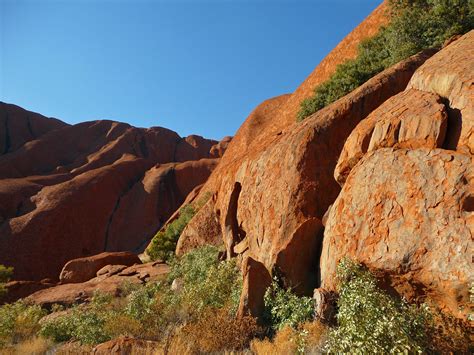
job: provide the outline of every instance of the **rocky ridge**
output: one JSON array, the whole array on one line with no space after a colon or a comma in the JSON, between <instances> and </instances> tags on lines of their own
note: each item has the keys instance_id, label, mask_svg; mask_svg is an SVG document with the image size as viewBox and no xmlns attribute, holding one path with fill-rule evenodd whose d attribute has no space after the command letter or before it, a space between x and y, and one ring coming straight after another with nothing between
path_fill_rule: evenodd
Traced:
<instances>
[{"instance_id":1,"label":"rocky ridge","mask_svg":"<svg viewBox=\"0 0 474 355\"><path fill-rule=\"evenodd\" d=\"M191 191L205 182L225 150L230 138L218 142L197 136L179 137L175 132L159 127L144 129L113 121L94 121L71 125L30 112L10 104L0 103L0 121L4 122L3 151L0 157L0 263L14 267L14 280L40 281L45 278L56 280L63 265L69 260L106 251L140 251L161 226L182 203Z\"/></svg>"}]
</instances>

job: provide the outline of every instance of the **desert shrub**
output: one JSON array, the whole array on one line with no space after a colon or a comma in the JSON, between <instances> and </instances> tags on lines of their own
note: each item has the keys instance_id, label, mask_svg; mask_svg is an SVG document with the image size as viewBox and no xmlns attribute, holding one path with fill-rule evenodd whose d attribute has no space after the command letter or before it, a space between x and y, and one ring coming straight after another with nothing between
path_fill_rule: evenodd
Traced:
<instances>
[{"instance_id":1,"label":"desert shrub","mask_svg":"<svg viewBox=\"0 0 474 355\"><path fill-rule=\"evenodd\" d=\"M230 310L226 308L216 309L208 308L195 320L183 326L173 337L170 353L181 353L185 352L198 353L214 353L226 351L235 351L242 350L248 347L250 340L256 336L260 330L254 318L249 316L238 319L231 315Z\"/></svg>"},{"instance_id":2,"label":"desert shrub","mask_svg":"<svg viewBox=\"0 0 474 355\"><path fill-rule=\"evenodd\" d=\"M203 194L201 198L196 201L181 208L177 218L166 226L165 228L160 230L153 238L150 245L147 249L147 253L152 261L160 259L164 261L169 261L174 255L174 254L178 240L182 232L189 222L194 216L205 204L212 195L208 192Z\"/></svg>"},{"instance_id":3,"label":"desert shrub","mask_svg":"<svg viewBox=\"0 0 474 355\"><path fill-rule=\"evenodd\" d=\"M366 353L410 353L421 352L427 348L427 330L431 321L430 313L425 306L410 305L405 301L391 297L378 287L375 277L361 265L344 258L337 267L337 277L339 284L339 294L337 320L338 326L329 333L327 349L330 353L343 353L347 352Z\"/></svg>"},{"instance_id":4,"label":"desert shrub","mask_svg":"<svg viewBox=\"0 0 474 355\"><path fill-rule=\"evenodd\" d=\"M377 35L364 41L359 45L357 57L338 65L333 75L326 81L316 87L313 96L302 101L297 118L300 121L352 91L378 73L396 63L427 48L440 47L445 40L456 34L463 34L474 28L474 2L470 0L391 0L389 4L391 13L391 21L389 25L382 28Z\"/></svg>"},{"instance_id":5,"label":"desert shrub","mask_svg":"<svg viewBox=\"0 0 474 355\"><path fill-rule=\"evenodd\" d=\"M21 341L33 336L39 330L39 320L46 315L46 311L39 306L35 305L29 305L22 301L20 301L13 303L4 305L0 307L0 347L9 344L13 344Z\"/></svg>"},{"instance_id":6,"label":"desert shrub","mask_svg":"<svg viewBox=\"0 0 474 355\"><path fill-rule=\"evenodd\" d=\"M188 253L179 259L175 259L171 264L171 269L168 280L181 279L183 283L183 287L180 297L184 306L189 305L193 310L200 311L206 307L220 308L228 305L231 309L236 310L241 289L241 276L235 264L235 260L225 261L219 261L218 257L219 251L215 246L203 246Z\"/></svg>"},{"instance_id":7,"label":"desert shrub","mask_svg":"<svg viewBox=\"0 0 474 355\"><path fill-rule=\"evenodd\" d=\"M278 279L275 278L270 286L267 290L264 296L265 312L265 319L272 329L279 330L286 326L289 326L295 328L300 324L313 318L314 311L312 298L302 296L300 297L293 293L291 289L286 289L286 290L279 285Z\"/></svg>"},{"instance_id":8,"label":"desert shrub","mask_svg":"<svg viewBox=\"0 0 474 355\"><path fill-rule=\"evenodd\" d=\"M272 339L266 338L262 340L260 339L253 339L250 346L252 353L259 355L274 354L321 353L326 337L328 331L327 327L319 322L315 321L313 322L306 322L299 325L296 329L289 326L285 326L276 332L276 333Z\"/></svg>"},{"instance_id":9,"label":"desert shrub","mask_svg":"<svg viewBox=\"0 0 474 355\"><path fill-rule=\"evenodd\" d=\"M93 298L91 304L75 306L62 314L45 321L41 326L40 333L43 337L50 338L56 342L71 341L69 340L78 341L83 344L98 344L110 340L111 336L105 331L105 325L109 319L116 316L116 312L108 307L113 299L108 295L96 294Z\"/></svg>"},{"instance_id":10,"label":"desert shrub","mask_svg":"<svg viewBox=\"0 0 474 355\"><path fill-rule=\"evenodd\" d=\"M14 350L15 348L15 354L45 354L54 344L48 339L38 336L32 336L32 337L24 340L15 345Z\"/></svg>"},{"instance_id":11,"label":"desert shrub","mask_svg":"<svg viewBox=\"0 0 474 355\"><path fill-rule=\"evenodd\" d=\"M179 213L179 217L170 223L163 229L158 232L153 238L150 245L147 250L148 255L150 256L151 260L155 260L160 259L166 261L170 259L174 254L179 237L184 229L196 212L192 205L187 205L181 209Z\"/></svg>"},{"instance_id":12,"label":"desert shrub","mask_svg":"<svg viewBox=\"0 0 474 355\"><path fill-rule=\"evenodd\" d=\"M0 297L1 297L6 293L5 284L6 283L9 281L13 273L13 268L9 267L5 267L4 265L0 265Z\"/></svg>"}]
</instances>

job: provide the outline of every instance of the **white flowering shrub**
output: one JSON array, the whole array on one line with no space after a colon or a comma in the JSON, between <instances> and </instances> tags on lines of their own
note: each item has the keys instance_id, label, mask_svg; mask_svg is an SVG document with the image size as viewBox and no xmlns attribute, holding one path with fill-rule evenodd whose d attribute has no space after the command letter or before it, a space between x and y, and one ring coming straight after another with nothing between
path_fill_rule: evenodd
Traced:
<instances>
[{"instance_id":1,"label":"white flowering shrub","mask_svg":"<svg viewBox=\"0 0 474 355\"><path fill-rule=\"evenodd\" d=\"M337 320L338 326L330 332L326 349L330 353L416 353L423 352L428 346L427 330L430 323L431 316L427 307L423 305L419 307L415 305L410 305L406 301L393 298L381 290L377 285L375 277L361 265L347 259L343 259L338 266L337 275L339 286L339 295Z\"/></svg>"}]
</instances>

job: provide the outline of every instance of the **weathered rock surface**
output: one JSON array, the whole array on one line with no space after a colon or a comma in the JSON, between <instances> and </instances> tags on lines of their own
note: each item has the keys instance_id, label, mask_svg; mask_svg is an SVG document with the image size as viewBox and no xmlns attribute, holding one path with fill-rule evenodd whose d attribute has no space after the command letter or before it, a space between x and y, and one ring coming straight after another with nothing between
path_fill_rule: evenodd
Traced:
<instances>
[{"instance_id":1,"label":"weathered rock surface","mask_svg":"<svg viewBox=\"0 0 474 355\"><path fill-rule=\"evenodd\" d=\"M46 277L56 279L62 266L69 260L108 251L141 251L160 227L184 201L186 197L195 187L204 183L216 165L230 138L221 143L196 136L181 138L175 132L159 127L144 129L113 121L93 121L71 126L56 120L48 119L15 106L1 103L0 120L8 120L8 124L0 127L0 137L9 134L9 150L0 156L0 264L14 266L14 280L40 280ZM24 127L31 126L31 135L26 134ZM9 131L1 133L8 126Z\"/></svg>"},{"instance_id":2,"label":"weathered rock surface","mask_svg":"<svg viewBox=\"0 0 474 355\"><path fill-rule=\"evenodd\" d=\"M7 291L3 297L0 297L0 304L14 302L22 298L24 298L40 290L55 286L55 284L50 280L45 279L40 281L11 281L6 284L5 287Z\"/></svg>"},{"instance_id":3,"label":"weathered rock surface","mask_svg":"<svg viewBox=\"0 0 474 355\"><path fill-rule=\"evenodd\" d=\"M323 228L321 220L329 206L337 198L340 188L333 176L335 166L344 142L356 125L387 99L404 90L413 73L433 52L427 52L411 58L378 75L352 93L296 125L273 137L260 149L252 149L240 160L231 160L234 143L241 144L243 139L237 134L221 162L201 191L214 191L213 199L208 203L213 206L197 218L192 219L179 241L180 245L194 245L205 242L202 237L192 233L193 230L202 230L214 224L217 216L228 257L243 252L266 267L270 273L279 272L286 283L298 292L310 295L319 282L319 275L314 272L317 268L323 235ZM222 166L230 166L226 171L222 172ZM277 98L275 103L285 98ZM218 184L217 190L211 190Z\"/></svg>"},{"instance_id":4,"label":"weathered rock surface","mask_svg":"<svg viewBox=\"0 0 474 355\"><path fill-rule=\"evenodd\" d=\"M426 92L410 89L392 97L377 108L352 131L344 146L335 169L335 178L340 184L344 183L350 171L365 154L383 147L412 148L418 148L422 147L433 148L441 147L445 139L448 118L447 111L440 96Z\"/></svg>"},{"instance_id":5,"label":"weathered rock surface","mask_svg":"<svg viewBox=\"0 0 474 355\"><path fill-rule=\"evenodd\" d=\"M450 109L449 134L450 140L446 142L446 148L460 151L469 154L474 154L474 86L473 82L474 74L474 64L472 58L474 58L474 30L473 30L449 45L425 63L415 74L407 87L434 93L446 99Z\"/></svg>"},{"instance_id":6,"label":"weathered rock surface","mask_svg":"<svg viewBox=\"0 0 474 355\"><path fill-rule=\"evenodd\" d=\"M141 261L136 254L129 252L105 252L93 256L75 259L71 260L65 264L60 274L59 279L62 284L71 283L79 283L87 281L95 277L99 270L106 266L119 265L131 266L135 264L141 264Z\"/></svg>"},{"instance_id":7,"label":"weathered rock surface","mask_svg":"<svg viewBox=\"0 0 474 355\"><path fill-rule=\"evenodd\" d=\"M214 211L214 201L210 198L206 203L196 214L193 219L193 223L186 226L181 235L177 245L176 252L178 256L182 255L199 246L206 244L215 245L217 246L222 245L222 235L218 218Z\"/></svg>"},{"instance_id":8,"label":"weathered rock surface","mask_svg":"<svg viewBox=\"0 0 474 355\"><path fill-rule=\"evenodd\" d=\"M436 149L404 149L384 148L367 154L352 171L331 210L325 232L321 262L321 271L324 288L335 290L335 268L342 257L347 256L364 263L369 267L383 273L398 292L409 298L428 296L442 307L458 316L466 316L469 300L469 284L472 280L471 246L474 233L474 173L472 157L451 151Z\"/></svg>"},{"instance_id":9,"label":"weathered rock surface","mask_svg":"<svg viewBox=\"0 0 474 355\"><path fill-rule=\"evenodd\" d=\"M169 271L169 266L162 263L154 262L156 263L138 264L124 268L119 273L111 272L106 272L85 282L62 284L37 291L26 298L26 301L48 307L52 306L53 304L70 305L87 301L98 291L105 294L109 294L117 296L120 294L122 287L126 284L141 284L162 279ZM111 268L116 265L110 265Z\"/></svg>"}]
</instances>

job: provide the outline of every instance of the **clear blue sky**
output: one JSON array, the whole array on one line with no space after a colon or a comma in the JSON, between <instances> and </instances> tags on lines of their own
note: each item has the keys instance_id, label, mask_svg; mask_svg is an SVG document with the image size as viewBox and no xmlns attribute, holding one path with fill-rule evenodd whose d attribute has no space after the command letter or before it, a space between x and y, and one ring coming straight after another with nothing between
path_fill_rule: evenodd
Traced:
<instances>
[{"instance_id":1,"label":"clear blue sky","mask_svg":"<svg viewBox=\"0 0 474 355\"><path fill-rule=\"evenodd\" d=\"M14 103L28 109L72 123L98 119L114 119L141 127L162 126L175 130L182 136L194 133L216 139L233 134L256 105L268 98L293 91L332 48L379 4L382 0L211 0L180 1L176 0L137 1L91 0L0 0L0 101Z\"/></svg>"}]
</instances>

